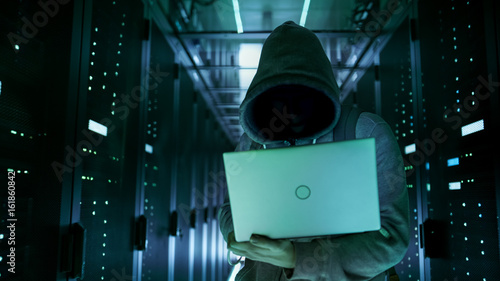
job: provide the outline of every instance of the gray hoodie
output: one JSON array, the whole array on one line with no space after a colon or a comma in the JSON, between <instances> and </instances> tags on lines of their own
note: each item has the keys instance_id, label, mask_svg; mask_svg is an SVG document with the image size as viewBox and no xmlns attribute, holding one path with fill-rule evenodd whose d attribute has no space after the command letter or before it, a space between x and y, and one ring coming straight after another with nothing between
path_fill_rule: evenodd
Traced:
<instances>
[{"instance_id":1,"label":"gray hoodie","mask_svg":"<svg viewBox=\"0 0 500 281\"><path fill-rule=\"evenodd\" d=\"M333 141L333 130L338 122L341 112L341 105L339 99L339 89L335 80L330 63L317 37L309 30L289 21L276 28L267 39L263 47L258 70L240 107L240 122L245 132L242 136L236 151L330 142ZM409 242L409 221L408 198L402 157L391 129L379 116L364 111L360 116L355 130L356 138L376 138L377 168L381 222L381 230L369 232L339 236L297 239L293 240L297 258L296 267L291 271L268 264L247 259L243 268L238 274L236 280L380 280L386 270L400 262L406 253ZM287 108L273 112L274 116L265 116L270 109L270 100L288 94L307 95L316 109L310 113L309 122L299 124L309 128L298 133L285 126L293 121L295 115L287 112ZM227 198L219 211L220 229L226 241L230 232L234 231L230 205Z\"/></svg>"}]
</instances>

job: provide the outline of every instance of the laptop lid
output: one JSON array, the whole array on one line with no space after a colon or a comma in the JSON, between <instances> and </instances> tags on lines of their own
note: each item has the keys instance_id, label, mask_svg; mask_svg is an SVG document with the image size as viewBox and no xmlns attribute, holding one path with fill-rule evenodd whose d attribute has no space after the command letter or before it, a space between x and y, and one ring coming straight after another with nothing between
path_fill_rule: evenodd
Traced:
<instances>
[{"instance_id":1,"label":"laptop lid","mask_svg":"<svg viewBox=\"0 0 500 281\"><path fill-rule=\"evenodd\" d=\"M380 221L375 144L375 138L369 138L302 146L224 153L223 156L236 240L240 242L249 241L251 234L259 234L275 239L333 235L380 230Z\"/></svg>"}]
</instances>

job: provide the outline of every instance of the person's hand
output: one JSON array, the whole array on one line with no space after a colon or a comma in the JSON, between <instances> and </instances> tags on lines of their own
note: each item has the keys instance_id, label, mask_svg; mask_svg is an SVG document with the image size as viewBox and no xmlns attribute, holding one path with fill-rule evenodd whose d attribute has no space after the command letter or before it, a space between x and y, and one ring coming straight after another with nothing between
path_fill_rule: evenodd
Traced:
<instances>
[{"instance_id":1,"label":"person's hand","mask_svg":"<svg viewBox=\"0 0 500 281\"><path fill-rule=\"evenodd\" d=\"M280 267L292 269L295 268L296 258L294 245L288 240L275 240L262 236L256 235L252 235L249 242L237 242L235 239L234 232L231 232L228 237L228 249L231 250L235 255L244 256L252 260L268 263Z\"/></svg>"}]
</instances>

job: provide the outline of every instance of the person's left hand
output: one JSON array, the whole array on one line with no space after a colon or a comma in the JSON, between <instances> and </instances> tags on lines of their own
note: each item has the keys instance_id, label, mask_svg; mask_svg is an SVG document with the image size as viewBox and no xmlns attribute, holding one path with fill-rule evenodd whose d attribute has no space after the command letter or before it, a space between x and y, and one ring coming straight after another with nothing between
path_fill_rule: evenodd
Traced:
<instances>
[{"instance_id":1,"label":"person's left hand","mask_svg":"<svg viewBox=\"0 0 500 281\"><path fill-rule=\"evenodd\" d=\"M253 234L249 242L237 242L234 237L234 232L230 232L228 239L228 249L232 251L235 255L244 256L252 260L268 263L276 266L290 269L295 268L296 258L294 245L288 240L275 240L262 236Z\"/></svg>"}]
</instances>

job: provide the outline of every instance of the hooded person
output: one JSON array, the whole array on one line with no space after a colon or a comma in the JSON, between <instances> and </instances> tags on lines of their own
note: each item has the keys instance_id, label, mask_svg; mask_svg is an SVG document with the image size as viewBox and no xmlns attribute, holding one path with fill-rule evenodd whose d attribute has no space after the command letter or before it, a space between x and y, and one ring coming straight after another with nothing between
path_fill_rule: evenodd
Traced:
<instances>
[{"instance_id":1,"label":"hooded person","mask_svg":"<svg viewBox=\"0 0 500 281\"><path fill-rule=\"evenodd\" d=\"M409 223L408 198L402 157L391 129L383 119L372 113L362 112L355 127L355 138L376 138L377 169L381 222L381 230L338 236L289 240L274 240L254 234L249 242L235 242L230 203L227 197L218 214L221 232L231 251L238 255L246 257L244 266L237 275L236 280L383 280L386 271L402 260L409 246ZM331 65L316 35L309 30L289 20L275 29L264 43L257 72L240 107L240 123L245 130L235 151L241 151L330 142L334 140L334 129L339 121L342 111L337 84L334 77Z\"/></svg>"}]
</instances>

